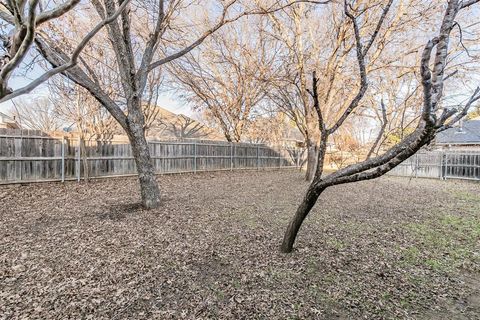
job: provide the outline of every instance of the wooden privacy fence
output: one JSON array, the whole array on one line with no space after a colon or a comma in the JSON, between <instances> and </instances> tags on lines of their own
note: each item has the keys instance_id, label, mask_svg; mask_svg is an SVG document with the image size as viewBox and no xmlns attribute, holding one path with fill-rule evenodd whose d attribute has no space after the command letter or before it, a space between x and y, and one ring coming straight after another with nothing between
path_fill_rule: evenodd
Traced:
<instances>
[{"instance_id":1,"label":"wooden privacy fence","mask_svg":"<svg viewBox=\"0 0 480 320\"><path fill-rule=\"evenodd\" d=\"M415 177L420 177L446 179L457 179L480 180L480 152L468 151L432 151L430 152L421 152L414 155L392 170L389 174L393 175Z\"/></svg>"},{"instance_id":2,"label":"wooden privacy fence","mask_svg":"<svg viewBox=\"0 0 480 320\"><path fill-rule=\"evenodd\" d=\"M0 135L0 184L23 182L31 182L77 180L88 178L132 175L136 174L136 167L130 145L127 141L81 141L77 138L55 138L46 136ZM157 174L246 169L298 167L303 153L301 149L293 148L274 148L258 144L232 143L205 141L149 141L151 157Z\"/></svg>"}]
</instances>

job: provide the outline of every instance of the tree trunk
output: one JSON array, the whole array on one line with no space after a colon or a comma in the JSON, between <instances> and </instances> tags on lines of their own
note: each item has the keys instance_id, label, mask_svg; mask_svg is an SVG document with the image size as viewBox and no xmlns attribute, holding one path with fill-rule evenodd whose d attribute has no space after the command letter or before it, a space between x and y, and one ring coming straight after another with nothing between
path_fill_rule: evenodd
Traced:
<instances>
[{"instance_id":1,"label":"tree trunk","mask_svg":"<svg viewBox=\"0 0 480 320\"><path fill-rule=\"evenodd\" d=\"M314 187L313 182L309 187L305 196L302 202L297 209L296 213L292 220L291 220L285 233L281 247L281 252L288 253L292 252L294 243L299 230L303 222L315 204L319 196L325 188Z\"/></svg>"},{"instance_id":2,"label":"tree trunk","mask_svg":"<svg viewBox=\"0 0 480 320\"><path fill-rule=\"evenodd\" d=\"M148 145L144 133L143 126L134 123L130 123L130 131L128 135L130 140L133 154L136 164L141 191L142 203L146 209L150 209L157 208L160 203L160 191L156 180L154 168L152 163Z\"/></svg>"},{"instance_id":3,"label":"tree trunk","mask_svg":"<svg viewBox=\"0 0 480 320\"><path fill-rule=\"evenodd\" d=\"M317 148L316 144L312 141L308 141L307 144L307 167L305 175L305 180L310 182L313 181L314 176L316 171L317 157Z\"/></svg>"}]
</instances>

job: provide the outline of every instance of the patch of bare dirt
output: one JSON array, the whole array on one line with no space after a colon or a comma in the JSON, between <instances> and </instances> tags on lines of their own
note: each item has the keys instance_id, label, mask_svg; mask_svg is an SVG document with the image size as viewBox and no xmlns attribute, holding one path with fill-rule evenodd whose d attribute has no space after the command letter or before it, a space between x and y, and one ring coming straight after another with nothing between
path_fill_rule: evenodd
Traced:
<instances>
[{"instance_id":1,"label":"patch of bare dirt","mask_svg":"<svg viewBox=\"0 0 480 320\"><path fill-rule=\"evenodd\" d=\"M161 208L151 211L143 210L139 204L139 190L135 178L102 180L79 184L75 182L0 186L0 319L346 319L434 319L436 315L452 319L479 319L478 288L474 281L480 277L479 241L480 237L480 184L462 182L387 178L331 188L324 193L302 228L294 254L280 254L278 249L284 230L306 187L301 174L294 171L246 171L164 176L159 177L163 200Z\"/></svg>"}]
</instances>

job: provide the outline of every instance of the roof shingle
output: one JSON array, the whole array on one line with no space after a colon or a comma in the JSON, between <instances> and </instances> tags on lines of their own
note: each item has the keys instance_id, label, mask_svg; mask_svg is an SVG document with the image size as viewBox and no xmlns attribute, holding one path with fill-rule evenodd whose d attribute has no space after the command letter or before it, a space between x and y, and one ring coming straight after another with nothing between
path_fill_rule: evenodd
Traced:
<instances>
[{"instance_id":1,"label":"roof shingle","mask_svg":"<svg viewBox=\"0 0 480 320\"><path fill-rule=\"evenodd\" d=\"M470 121L465 121L461 127L454 127L446 130L438 134L436 140L436 144L480 144L480 120L468 120Z\"/></svg>"}]
</instances>

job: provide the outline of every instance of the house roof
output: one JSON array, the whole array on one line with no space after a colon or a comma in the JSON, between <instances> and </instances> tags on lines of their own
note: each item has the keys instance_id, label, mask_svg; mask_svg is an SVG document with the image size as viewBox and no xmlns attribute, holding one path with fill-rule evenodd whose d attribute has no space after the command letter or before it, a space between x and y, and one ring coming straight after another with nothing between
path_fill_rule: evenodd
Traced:
<instances>
[{"instance_id":1,"label":"house roof","mask_svg":"<svg viewBox=\"0 0 480 320\"><path fill-rule=\"evenodd\" d=\"M444 131L438 134L436 140L436 144L480 144L480 119L477 118L472 120L466 121L463 122L463 125L451 128Z\"/></svg>"},{"instance_id":2,"label":"house roof","mask_svg":"<svg viewBox=\"0 0 480 320\"><path fill-rule=\"evenodd\" d=\"M15 122L13 118L10 116L2 112L0 112L0 122L8 122L13 123Z\"/></svg>"},{"instance_id":3,"label":"house roof","mask_svg":"<svg viewBox=\"0 0 480 320\"><path fill-rule=\"evenodd\" d=\"M20 127L16 120L15 121L15 117L12 117L4 113L0 112L0 126L3 128L19 129Z\"/></svg>"},{"instance_id":4,"label":"house roof","mask_svg":"<svg viewBox=\"0 0 480 320\"><path fill-rule=\"evenodd\" d=\"M151 138L156 138L160 139L169 138L181 138L177 135L181 135L185 138L200 138L208 140L224 140L224 136L220 133L204 124L185 115L174 113L159 106L156 106L158 113L155 117L155 119L147 131L147 136Z\"/></svg>"}]
</instances>

